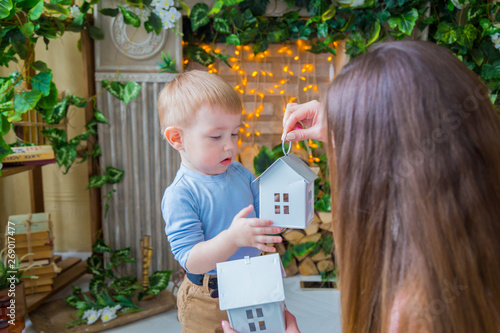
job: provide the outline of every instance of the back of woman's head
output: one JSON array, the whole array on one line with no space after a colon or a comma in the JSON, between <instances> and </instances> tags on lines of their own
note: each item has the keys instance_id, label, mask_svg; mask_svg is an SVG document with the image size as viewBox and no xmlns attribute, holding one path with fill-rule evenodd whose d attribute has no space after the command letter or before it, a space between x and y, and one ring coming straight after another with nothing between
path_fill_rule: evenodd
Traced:
<instances>
[{"instance_id":1,"label":"back of woman's head","mask_svg":"<svg viewBox=\"0 0 500 333\"><path fill-rule=\"evenodd\" d=\"M489 99L488 90L476 75L446 49L428 42L404 41L378 44L367 53L351 61L334 81L329 91L327 100L329 135L335 140L336 172L332 174L332 184L336 182L336 220L334 230L339 264L344 332L387 332L396 309L400 310L400 332L408 328L430 332L495 332L499 331L500 290L500 120ZM395 303L404 304L400 309Z\"/></svg>"}]
</instances>

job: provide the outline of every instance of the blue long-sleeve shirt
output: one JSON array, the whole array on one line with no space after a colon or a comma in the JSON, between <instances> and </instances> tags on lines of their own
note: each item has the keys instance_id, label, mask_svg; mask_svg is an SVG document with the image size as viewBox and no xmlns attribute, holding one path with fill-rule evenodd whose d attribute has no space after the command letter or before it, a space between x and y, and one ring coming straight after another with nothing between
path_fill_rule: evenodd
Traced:
<instances>
[{"instance_id":1,"label":"blue long-sleeve shirt","mask_svg":"<svg viewBox=\"0 0 500 333\"><path fill-rule=\"evenodd\" d=\"M255 209L247 217L253 217L258 216L259 201L258 184L252 182L254 178L251 172L237 162L233 162L224 173L213 176L200 174L189 169L182 165L177 173L173 182L165 191L161 205L163 217L165 221L165 231L175 258L186 271L186 264L190 251L197 243L211 239L230 226L235 215L248 205L253 204ZM252 247L242 247L227 260L241 259L245 256L259 256L262 251ZM209 274L216 274L216 269L206 273Z\"/></svg>"}]
</instances>

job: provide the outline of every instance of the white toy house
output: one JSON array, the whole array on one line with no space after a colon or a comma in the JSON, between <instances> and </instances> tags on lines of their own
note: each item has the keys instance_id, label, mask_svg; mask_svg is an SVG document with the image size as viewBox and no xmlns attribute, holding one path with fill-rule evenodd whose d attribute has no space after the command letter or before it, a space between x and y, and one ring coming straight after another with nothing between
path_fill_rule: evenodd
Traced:
<instances>
[{"instance_id":1,"label":"white toy house","mask_svg":"<svg viewBox=\"0 0 500 333\"><path fill-rule=\"evenodd\" d=\"M217 273L220 310L227 310L231 327L236 331L241 333L254 332L285 333L284 302L285 298L283 284L284 271L279 254L274 254L236 260L221 263L217 263Z\"/></svg>"},{"instance_id":2,"label":"white toy house","mask_svg":"<svg viewBox=\"0 0 500 333\"><path fill-rule=\"evenodd\" d=\"M314 219L314 180L318 177L307 165L294 154L287 154L277 160L256 179L253 181L259 181L260 195L259 193L260 211L260 218L265 219L272 220L275 226L290 228L303 229Z\"/></svg>"}]
</instances>

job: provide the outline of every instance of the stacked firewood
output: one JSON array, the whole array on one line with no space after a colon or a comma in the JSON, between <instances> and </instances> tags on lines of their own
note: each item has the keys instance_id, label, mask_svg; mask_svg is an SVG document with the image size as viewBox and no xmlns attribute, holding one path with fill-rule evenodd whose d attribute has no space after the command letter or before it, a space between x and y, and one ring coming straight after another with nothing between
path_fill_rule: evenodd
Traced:
<instances>
[{"instance_id":1,"label":"stacked firewood","mask_svg":"<svg viewBox=\"0 0 500 333\"><path fill-rule=\"evenodd\" d=\"M274 245L278 253L282 256L282 260L287 276L292 276L298 273L305 275L316 275L333 271L335 267L333 255L332 220L330 212L317 212L314 219L305 230L293 229L287 229L282 234L283 242Z\"/></svg>"}]
</instances>

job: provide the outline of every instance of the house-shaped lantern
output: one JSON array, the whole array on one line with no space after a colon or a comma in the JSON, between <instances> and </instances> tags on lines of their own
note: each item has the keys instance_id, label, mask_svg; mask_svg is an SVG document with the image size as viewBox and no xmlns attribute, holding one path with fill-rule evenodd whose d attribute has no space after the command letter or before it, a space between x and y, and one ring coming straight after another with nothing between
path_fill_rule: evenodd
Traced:
<instances>
[{"instance_id":1,"label":"house-shaped lantern","mask_svg":"<svg viewBox=\"0 0 500 333\"><path fill-rule=\"evenodd\" d=\"M217 263L217 273L220 310L227 310L231 327L238 332L242 333L251 332L260 332L281 333L285 332L284 302L285 298L282 279L285 275L279 254L274 254L236 260L221 263Z\"/></svg>"},{"instance_id":2,"label":"house-shaped lantern","mask_svg":"<svg viewBox=\"0 0 500 333\"><path fill-rule=\"evenodd\" d=\"M265 219L272 220L274 226L290 228L303 229L314 219L314 180L318 177L307 165L294 154L287 154L277 160L256 179L253 181L259 181L260 192L259 197L260 205L259 209L260 213L260 218Z\"/></svg>"}]
</instances>

